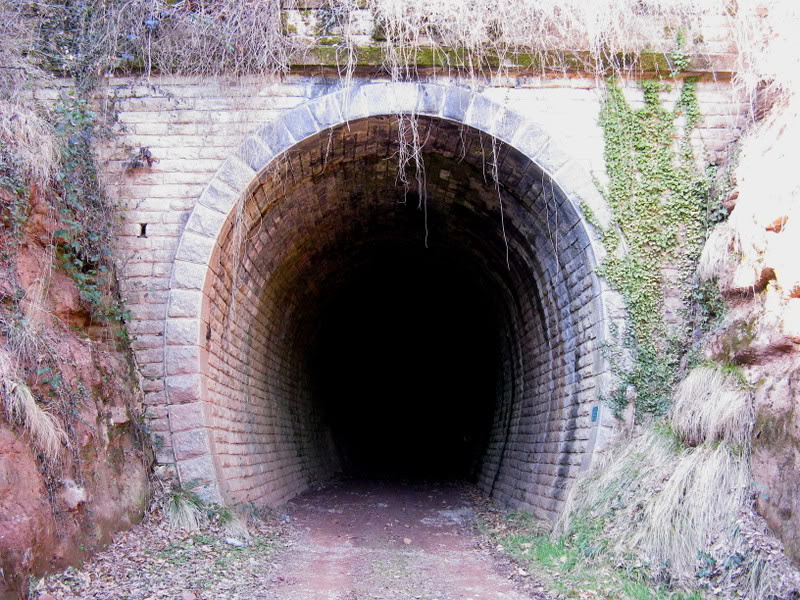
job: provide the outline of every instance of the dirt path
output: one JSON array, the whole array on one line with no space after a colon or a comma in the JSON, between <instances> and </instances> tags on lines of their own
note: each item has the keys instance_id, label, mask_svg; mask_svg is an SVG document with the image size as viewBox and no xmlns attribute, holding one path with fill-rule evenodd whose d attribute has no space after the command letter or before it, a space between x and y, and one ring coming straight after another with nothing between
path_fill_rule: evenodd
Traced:
<instances>
[{"instance_id":1,"label":"dirt path","mask_svg":"<svg viewBox=\"0 0 800 600\"><path fill-rule=\"evenodd\" d=\"M117 537L114 542L78 568L71 568L32 583L30 597L36 600L465 600L549 600L531 576L518 578L517 584L508 577L518 569L487 552L485 539L475 531L474 497L467 486L439 485L416 485L340 482L300 496L276 514L251 522L250 540L238 539L215 518L197 531L172 531L159 510L150 519Z\"/></svg>"},{"instance_id":2,"label":"dirt path","mask_svg":"<svg viewBox=\"0 0 800 600\"><path fill-rule=\"evenodd\" d=\"M287 506L287 514L298 530L298 538L292 549L278 558L272 582L274 586L265 597L289 600L382 600L398 599L447 600L461 599L484 600L523 600L531 597L517 590L512 581L500 573L491 556L477 544L478 538L471 526L475 514L463 488L450 486L356 483L340 483L300 496Z\"/></svg>"}]
</instances>

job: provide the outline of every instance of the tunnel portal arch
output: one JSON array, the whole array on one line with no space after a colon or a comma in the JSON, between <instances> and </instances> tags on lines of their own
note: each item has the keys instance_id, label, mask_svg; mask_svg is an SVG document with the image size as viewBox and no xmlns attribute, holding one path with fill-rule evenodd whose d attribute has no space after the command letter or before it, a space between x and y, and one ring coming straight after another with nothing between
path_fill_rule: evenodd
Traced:
<instances>
[{"instance_id":1,"label":"tunnel portal arch","mask_svg":"<svg viewBox=\"0 0 800 600\"><path fill-rule=\"evenodd\" d=\"M588 205L600 217L607 212L591 178L581 166L564 155L543 128L472 91L458 87L416 83L370 83L315 98L260 128L223 164L195 204L179 242L169 288L164 341L165 391L174 459L181 482L198 482L201 494L210 502L279 504L337 469L338 455L318 409L305 405L313 384L297 374L315 360L303 352L319 333L315 327L322 296L336 293L377 260L417 260L426 230L440 269L431 275L431 282L463 265L498 320L495 397L482 453L473 466L478 485L501 500L551 518L559 509L569 482L603 444L611 422L599 401L609 375L600 349L607 336L606 288L594 271L603 251L578 209ZM398 185L398 115L413 115L426 173L425 199Z\"/></svg>"}]
</instances>

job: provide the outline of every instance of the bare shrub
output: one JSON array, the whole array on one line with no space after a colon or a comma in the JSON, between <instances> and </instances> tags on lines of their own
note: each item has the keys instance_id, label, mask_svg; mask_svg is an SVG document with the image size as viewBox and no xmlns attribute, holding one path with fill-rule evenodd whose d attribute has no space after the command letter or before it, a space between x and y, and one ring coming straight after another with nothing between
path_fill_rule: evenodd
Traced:
<instances>
[{"instance_id":1,"label":"bare shrub","mask_svg":"<svg viewBox=\"0 0 800 600\"><path fill-rule=\"evenodd\" d=\"M628 69L637 54L647 48L667 53L674 49L675 38L665 34L665 30L692 32L704 14L724 14L725 0L693 2L686 0L601 0L590 2L579 0L505 0L497 2L472 2L468 0L366 0L366 8L370 10L385 37L385 67L394 79L410 79L416 75L418 50L425 50L425 56L432 56L431 49L441 50L434 54L446 63L443 68L471 75L503 73L504 65L520 54L535 67L553 70L565 70L574 66L578 56L574 51L588 51L582 66L590 72ZM347 33L359 3L353 0L328 0L348 46L356 44ZM628 54L624 65L619 59L621 53Z\"/></svg>"},{"instance_id":2,"label":"bare shrub","mask_svg":"<svg viewBox=\"0 0 800 600\"><path fill-rule=\"evenodd\" d=\"M115 2L93 2L93 16L88 25L95 47L103 49L108 68L131 66L144 69L146 73L153 71L186 75L240 75L248 73L269 74L286 71L293 49L292 40L284 31L281 10L293 8L292 0L217 0L213 2L191 2L187 0L171 3L154 0L119 0Z\"/></svg>"},{"instance_id":3,"label":"bare shrub","mask_svg":"<svg viewBox=\"0 0 800 600\"><path fill-rule=\"evenodd\" d=\"M0 98L10 99L14 100L22 85L31 79L45 76L42 71L25 59L25 55L35 44L38 37L38 31L24 15L24 3L13 0L0 0L0 19L3 25L0 29Z\"/></svg>"}]
</instances>

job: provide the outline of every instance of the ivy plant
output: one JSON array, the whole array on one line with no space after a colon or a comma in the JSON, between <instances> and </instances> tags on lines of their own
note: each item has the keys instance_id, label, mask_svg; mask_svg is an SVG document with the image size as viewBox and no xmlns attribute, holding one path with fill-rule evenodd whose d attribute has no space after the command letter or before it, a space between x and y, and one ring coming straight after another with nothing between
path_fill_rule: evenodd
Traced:
<instances>
[{"instance_id":1,"label":"ivy plant","mask_svg":"<svg viewBox=\"0 0 800 600\"><path fill-rule=\"evenodd\" d=\"M607 256L600 270L611 286L622 294L627 307L629 323L623 337L627 361L618 350L608 355L620 383L609 400L618 414L627 405L629 388L635 388L637 413L661 414L666 411L677 376L680 359L690 343L691 332L686 318L683 326L666 325L664 309L665 296L678 297L685 308L691 306L697 294L692 276L708 230L708 178L704 170L698 167L691 142L691 134L701 118L696 92L696 79L686 78L681 85L678 99L671 111L664 107L660 96L673 84L653 80L640 82L644 103L639 109L631 107L616 81L609 81L600 116L605 141L604 152L609 184L602 190L612 214L609 227L599 228Z\"/></svg>"}]
</instances>

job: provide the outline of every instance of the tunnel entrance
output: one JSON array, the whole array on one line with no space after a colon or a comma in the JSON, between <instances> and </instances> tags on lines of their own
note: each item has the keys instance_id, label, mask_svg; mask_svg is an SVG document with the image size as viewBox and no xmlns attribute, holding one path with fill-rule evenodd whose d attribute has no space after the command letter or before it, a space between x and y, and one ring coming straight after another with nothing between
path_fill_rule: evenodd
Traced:
<instances>
[{"instance_id":1,"label":"tunnel entrance","mask_svg":"<svg viewBox=\"0 0 800 600\"><path fill-rule=\"evenodd\" d=\"M421 114L411 119L390 113L336 121L335 115L363 111L356 102L337 104L337 95L325 96L252 135L206 189L188 222L177 255L170 302L172 316L189 317L198 273L202 281L199 346L170 346L191 343L193 321L179 319L167 325L167 370L178 364L178 376L166 379L175 454L182 481L197 477L218 486L225 503L282 504L314 483L343 473L369 477L472 479L486 494L542 516L555 517L571 480L591 453L597 430L598 378L602 371L597 350L604 333L600 289L594 273L592 246L578 212L554 179L532 157L561 166L559 155L541 132L511 114L496 118L497 136L459 121L486 119L487 101L456 90L420 85L420 102L437 106L443 116ZM374 98L370 105L398 104L397 97L377 98L391 88L365 85L362 98ZM172 357L199 356L200 387ZM190 403L200 396L201 418ZM404 96L415 110L416 96Z\"/></svg>"},{"instance_id":2,"label":"tunnel entrance","mask_svg":"<svg viewBox=\"0 0 800 600\"><path fill-rule=\"evenodd\" d=\"M319 337L314 344L311 372L315 395L319 398L331 430L344 474L367 478L440 479L476 479L489 437L499 374L499 325L486 282L461 257L419 244L405 249L390 248L370 255L370 261L322 309Z\"/></svg>"}]
</instances>

